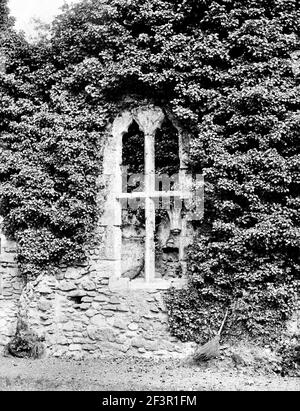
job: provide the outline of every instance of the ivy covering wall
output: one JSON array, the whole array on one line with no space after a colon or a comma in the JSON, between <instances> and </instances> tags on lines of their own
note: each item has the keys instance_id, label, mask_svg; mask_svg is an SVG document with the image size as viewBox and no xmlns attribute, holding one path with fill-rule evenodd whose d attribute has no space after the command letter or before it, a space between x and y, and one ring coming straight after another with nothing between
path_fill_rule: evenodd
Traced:
<instances>
[{"instance_id":1,"label":"ivy covering wall","mask_svg":"<svg viewBox=\"0 0 300 411\"><path fill-rule=\"evenodd\" d=\"M189 251L189 288L180 291L170 290L167 299L172 333L183 340L205 340L211 330L216 329L227 306L233 307L227 329L235 338L241 333L266 341L274 340L295 308L299 291L299 157L300 105L299 81L292 70L291 53L299 48L299 29L300 9L297 0L172 0L113 0L109 1L87 0L64 10L54 23L51 34L46 34L37 44L29 44L9 28L1 38L1 47L6 50L7 60L6 73L0 73L0 124L1 142L0 165L0 211L4 218L6 233L18 241L18 255L21 271L30 279L42 271L54 270L60 262L71 264L84 257L84 249L96 223L98 212L96 204L97 176L101 170L101 144L106 125L120 109L126 108L125 95L135 96L137 101L146 99L168 110L191 136L191 171L205 175L205 215L199 227L200 234Z\"/></svg>"}]
</instances>

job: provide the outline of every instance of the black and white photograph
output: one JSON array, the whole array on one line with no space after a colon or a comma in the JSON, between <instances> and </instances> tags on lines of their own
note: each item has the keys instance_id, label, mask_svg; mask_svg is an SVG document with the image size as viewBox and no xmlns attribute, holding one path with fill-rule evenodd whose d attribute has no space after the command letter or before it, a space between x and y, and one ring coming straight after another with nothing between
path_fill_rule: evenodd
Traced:
<instances>
[{"instance_id":1,"label":"black and white photograph","mask_svg":"<svg viewBox=\"0 0 300 411\"><path fill-rule=\"evenodd\" d=\"M203 408L203 392L238 391L300 391L300 0L0 0L0 392L88 392L86 406L90 411L108 408L136 409L140 407Z\"/></svg>"}]
</instances>

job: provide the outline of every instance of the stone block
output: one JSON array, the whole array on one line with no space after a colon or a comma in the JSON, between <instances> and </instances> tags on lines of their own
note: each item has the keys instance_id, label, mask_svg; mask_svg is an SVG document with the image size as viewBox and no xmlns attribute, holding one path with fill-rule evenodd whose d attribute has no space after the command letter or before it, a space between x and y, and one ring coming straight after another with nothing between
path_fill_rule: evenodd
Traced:
<instances>
[{"instance_id":1,"label":"stone block","mask_svg":"<svg viewBox=\"0 0 300 411\"><path fill-rule=\"evenodd\" d=\"M140 348L144 346L145 340L141 338L134 338L131 340L131 344L133 347Z\"/></svg>"},{"instance_id":2,"label":"stone block","mask_svg":"<svg viewBox=\"0 0 300 411\"><path fill-rule=\"evenodd\" d=\"M84 339L81 335L81 337L77 337L73 338L73 343L76 344L84 344L85 342L85 337Z\"/></svg>"},{"instance_id":3,"label":"stone block","mask_svg":"<svg viewBox=\"0 0 300 411\"><path fill-rule=\"evenodd\" d=\"M6 319L0 319L0 328L4 327L3 328L5 327L7 323Z\"/></svg>"},{"instance_id":4,"label":"stone block","mask_svg":"<svg viewBox=\"0 0 300 411\"><path fill-rule=\"evenodd\" d=\"M98 336L99 327L98 329L98 327L93 325L89 325L87 328L87 333L89 338L93 340L97 340Z\"/></svg>"},{"instance_id":5,"label":"stone block","mask_svg":"<svg viewBox=\"0 0 300 411\"><path fill-rule=\"evenodd\" d=\"M103 328L107 327L107 322L105 318L104 318L102 314L99 314L91 318L91 324L97 326L99 328Z\"/></svg>"},{"instance_id":6,"label":"stone block","mask_svg":"<svg viewBox=\"0 0 300 411\"><path fill-rule=\"evenodd\" d=\"M71 291L76 289L77 288L75 284L73 282L69 281L63 281L59 284L58 288L62 291Z\"/></svg>"},{"instance_id":7,"label":"stone block","mask_svg":"<svg viewBox=\"0 0 300 411\"><path fill-rule=\"evenodd\" d=\"M85 296L83 296L81 301L85 303L89 303L93 301L93 297Z\"/></svg>"},{"instance_id":8,"label":"stone block","mask_svg":"<svg viewBox=\"0 0 300 411\"><path fill-rule=\"evenodd\" d=\"M56 344L65 345L69 344L68 343L68 339L64 336L57 336L56 339Z\"/></svg>"},{"instance_id":9,"label":"stone block","mask_svg":"<svg viewBox=\"0 0 300 411\"><path fill-rule=\"evenodd\" d=\"M80 344L70 344L69 348L68 346L69 351L80 351L82 348Z\"/></svg>"},{"instance_id":10,"label":"stone block","mask_svg":"<svg viewBox=\"0 0 300 411\"><path fill-rule=\"evenodd\" d=\"M113 317L114 316L114 312L109 310L105 311L103 311L103 315L106 317Z\"/></svg>"},{"instance_id":11,"label":"stone block","mask_svg":"<svg viewBox=\"0 0 300 411\"><path fill-rule=\"evenodd\" d=\"M92 344L84 344L83 346L82 344L82 349L83 349L90 352L90 351L94 351L96 347Z\"/></svg>"},{"instance_id":12,"label":"stone block","mask_svg":"<svg viewBox=\"0 0 300 411\"><path fill-rule=\"evenodd\" d=\"M120 300L117 296L113 296L109 299L109 303L114 305L115 304L120 304Z\"/></svg>"},{"instance_id":13,"label":"stone block","mask_svg":"<svg viewBox=\"0 0 300 411\"><path fill-rule=\"evenodd\" d=\"M53 290L46 284L42 284L44 283L40 284L37 288L37 291L42 294L52 294L53 292Z\"/></svg>"},{"instance_id":14,"label":"stone block","mask_svg":"<svg viewBox=\"0 0 300 411\"><path fill-rule=\"evenodd\" d=\"M82 284L83 289L87 290L88 291L94 291L96 288L96 286L94 282L90 280L85 280Z\"/></svg>"},{"instance_id":15,"label":"stone block","mask_svg":"<svg viewBox=\"0 0 300 411\"><path fill-rule=\"evenodd\" d=\"M119 335L117 335L116 338L116 343L121 344L122 344L122 345L126 343L127 339L125 335L123 334Z\"/></svg>"},{"instance_id":16,"label":"stone block","mask_svg":"<svg viewBox=\"0 0 300 411\"><path fill-rule=\"evenodd\" d=\"M117 311L122 312L129 312L129 310L128 306L125 305L125 304L121 304L117 306L116 309Z\"/></svg>"},{"instance_id":17,"label":"stone block","mask_svg":"<svg viewBox=\"0 0 300 411\"><path fill-rule=\"evenodd\" d=\"M91 297L96 297L97 295L97 291L87 291L87 293L86 294Z\"/></svg>"},{"instance_id":18,"label":"stone block","mask_svg":"<svg viewBox=\"0 0 300 411\"><path fill-rule=\"evenodd\" d=\"M106 305L102 307L106 310L117 311L117 307L116 305L106 304Z\"/></svg>"},{"instance_id":19,"label":"stone block","mask_svg":"<svg viewBox=\"0 0 300 411\"><path fill-rule=\"evenodd\" d=\"M160 349L159 344L157 341L145 341L144 347L146 351L158 351Z\"/></svg>"},{"instance_id":20,"label":"stone block","mask_svg":"<svg viewBox=\"0 0 300 411\"><path fill-rule=\"evenodd\" d=\"M130 344L126 343L128 344L121 345L119 348L120 351L124 353L127 353L130 348Z\"/></svg>"},{"instance_id":21,"label":"stone block","mask_svg":"<svg viewBox=\"0 0 300 411\"><path fill-rule=\"evenodd\" d=\"M121 319L117 319L114 321L114 325L115 327L123 330L127 328L128 323L129 322Z\"/></svg>"},{"instance_id":22,"label":"stone block","mask_svg":"<svg viewBox=\"0 0 300 411\"><path fill-rule=\"evenodd\" d=\"M73 291L71 291L68 293L68 297L82 297L86 296L87 293L86 292L82 290L77 289Z\"/></svg>"},{"instance_id":23,"label":"stone block","mask_svg":"<svg viewBox=\"0 0 300 411\"><path fill-rule=\"evenodd\" d=\"M131 331L135 331L138 330L139 326L137 323L133 322L128 325L128 329Z\"/></svg>"},{"instance_id":24,"label":"stone block","mask_svg":"<svg viewBox=\"0 0 300 411\"><path fill-rule=\"evenodd\" d=\"M80 277L80 274L78 269L73 267L68 267L65 273L65 278L68 279L76 280L77 279Z\"/></svg>"},{"instance_id":25,"label":"stone block","mask_svg":"<svg viewBox=\"0 0 300 411\"><path fill-rule=\"evenodd\" d=\"M98 295L94 298L95 303L96 302L106 302L108 301L108 297L107 296L103 294L100 294Z\"/></svg>"},{"instance_id":26,"label":"stone block","mask_svg":"<svg viewBox=\"0 0 300 411\"><path fill-rule=\"evenodd\" d=\"M45 299L41 299L38 304L38 308L39 310L44 312L48 311L51 307L52 305L50 301L49 303L49 301Z\"/></svg>"},{"instance_id":27,"label":"stone block","mask_svg":"<svg viewBox=\"0 0 300 411\"><path fill-rule=\"evenodd\" d=\"M70 321L62 325L63 330L68 331L73 331L74 327L73 322Z\"/></svg>"},{"instance_id":28,"label":"stone block","mask_svg":"<svg viewBox=\"0 0 300 411\"><path fill-rule=\"evenodd\" d=\"M97 313L97 311L93 309L89 308L91 309L88 309L85 313L86 316L90 318L96 315Z\"/></svg>"},{"instance_id":29,"label":"stone block","mask_svg":"<svg viewBox=\"0 0 300 411\"><path fill-rule=\"evenodd\" d=\"M91 305L92 308L98 312L102 310L102 304L98 302L93 301Z\"/></svg>"}]
</instances>

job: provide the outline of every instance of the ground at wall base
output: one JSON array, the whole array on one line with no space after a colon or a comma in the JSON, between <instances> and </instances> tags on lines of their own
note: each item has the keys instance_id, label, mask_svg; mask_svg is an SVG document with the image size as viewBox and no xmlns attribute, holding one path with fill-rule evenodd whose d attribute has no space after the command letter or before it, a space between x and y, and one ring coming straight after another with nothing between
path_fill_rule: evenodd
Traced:
<instances>
[{"instance_id":1,"label":"ground at wall base","mask_svg":"<svg viewBox=\"0 0 300 411\"><path fill-rule=\"evenodd\" d=\"M14 359L7 357L0 357L0 391L9 390L57 391L64 390L70 391L87 390L99 391L150 390L176 391L181 390L204 391L217 391L230 390L234 391L247 390L274 391L278 390L285 391L300 391L300 378L281 377L274 373L233 364L224 366L214 362L208 365L199 366L184 360L169 359L165 360L159 359L154 361L135 357L117 358L89 361L79 361L48 358L39 360Z\"/></svg>"}]
</instances>

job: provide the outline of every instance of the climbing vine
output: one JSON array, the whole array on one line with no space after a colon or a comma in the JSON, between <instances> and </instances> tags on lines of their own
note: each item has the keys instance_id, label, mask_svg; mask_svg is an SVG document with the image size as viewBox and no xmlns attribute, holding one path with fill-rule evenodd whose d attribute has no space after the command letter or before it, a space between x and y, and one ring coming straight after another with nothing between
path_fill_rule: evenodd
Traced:
<instances>
[{"instance_id":1,"label":"climbing vine","mask_svg":"<svg viewBox=\"0 0 300 411\"><path fill-rule=\"evenodd\" d=\"M45 44L32 45L27 43L23 37L12 32L5 34L6 63L5 72L0 75L1 92L0 191L0 207L6 234L17 241L18 249L18 261L21 273L29 280L44 272L55 272L60 264L71 264L85 259L85 249L92 235L100 210L96 203L97 185L97 178L101 170L101 142L107 122L107 109L102 106L93 107L79 92L74 96L72 88L65 85L66 74L64 70L60 70L55 63L52 52Z\"/></svg>"},{"instance_id":2,"label":"climbing vine","mask_svg":"<svg viewBox=\"0 0 300 411\"><path fill-rule=\"evenodd\" d=\"M22 272L30 277L61 262L68 264L84 257L84 249L97 218L97 176L101 169L101 143L106 125L120 109L129 106L124 96L131 95L138 102L145 99L167 109L191 136L190 170L205 176L205 218L198 224L199 234L189 251L188 268L189 285L185 290L169 290L167 299L171 332L183 340L202 340L215 330L227 305L232 308L227 331L237 338L242 331L251 337L271 341L279 333L296 305L299 294L299 152L300 104L299 81L293 70L291 54L299 48L299 4L293 0L218 0L193 1L141 0L137 2L122 0L103 1L89 0L66 8L53 24L50 42L29 43L10 29L3 43L8 59L5 73L0 74L1 103L0 108L1 157L0 176L0 209L4 219L6 232L18 241L19 260Z\"/></svg>"}]
</instances>

